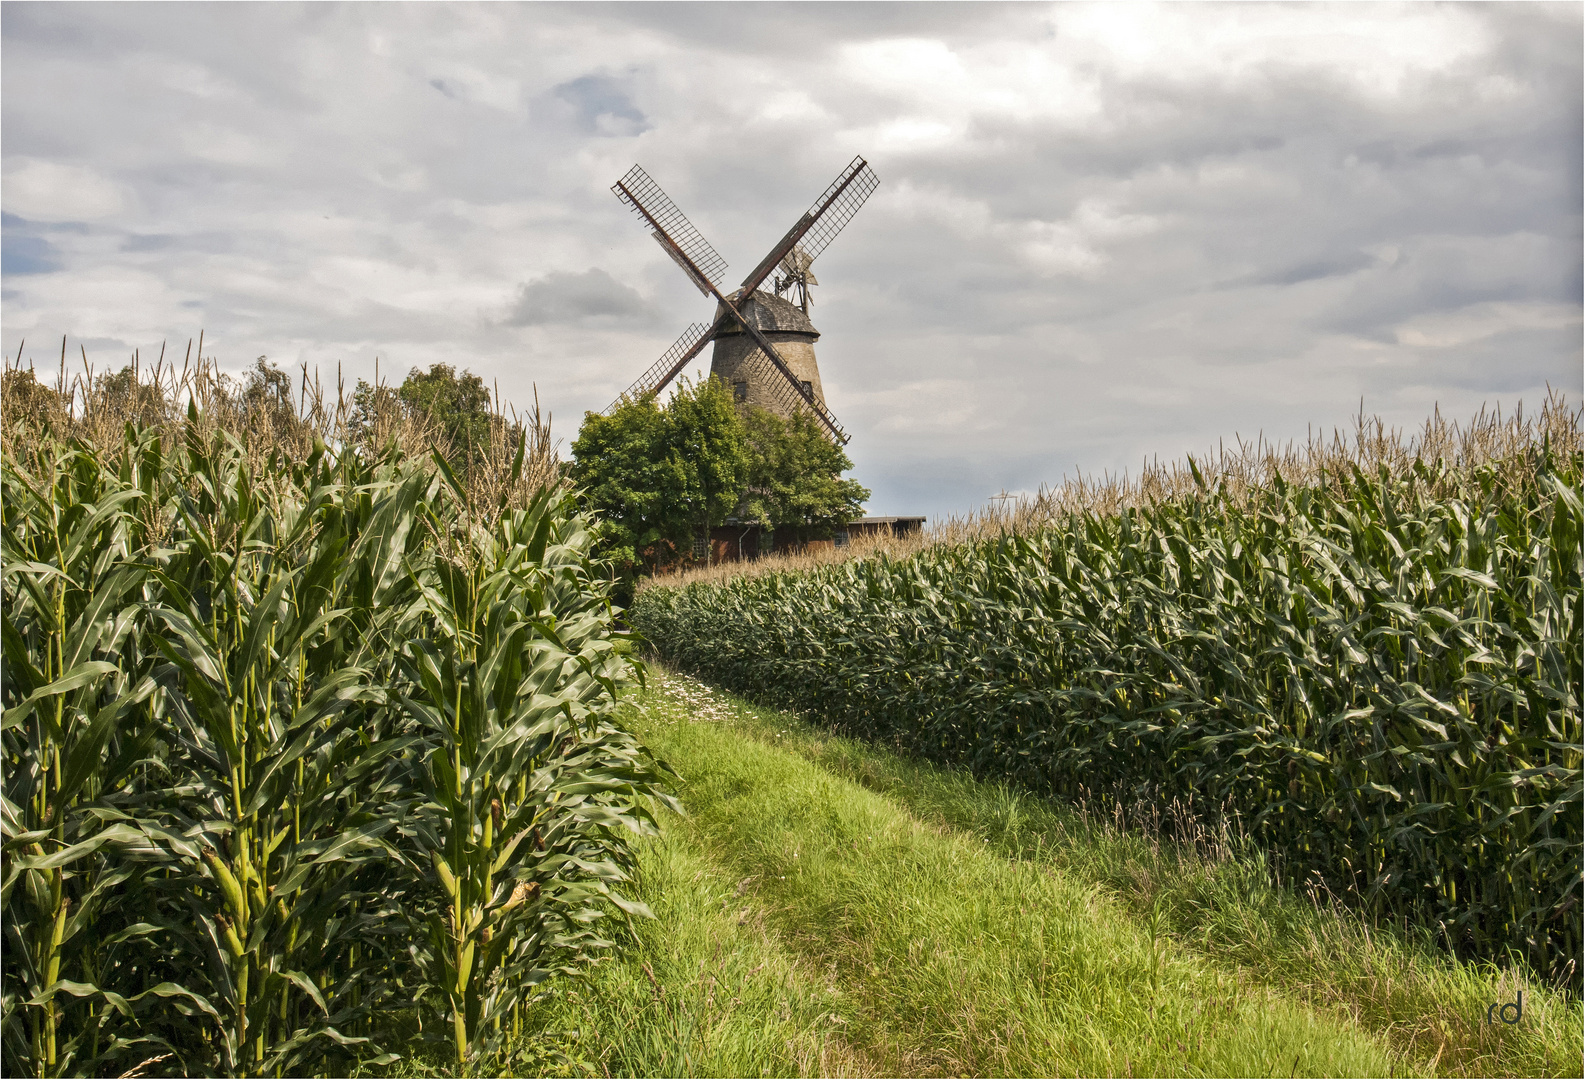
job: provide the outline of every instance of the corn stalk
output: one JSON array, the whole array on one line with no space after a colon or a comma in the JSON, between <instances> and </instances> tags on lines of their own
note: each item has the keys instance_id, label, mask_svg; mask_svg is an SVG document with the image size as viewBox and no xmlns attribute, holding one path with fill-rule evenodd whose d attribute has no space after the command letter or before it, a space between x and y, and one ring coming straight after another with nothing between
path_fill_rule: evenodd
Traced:
<instances>
[{"instance_id":1,"label":"corn stalk","mask_svg":"<svg viewBox=\"0 0 1585 1080\"><path fill-rule=\"evenodd\" d=\"M590 534L557 490L514 510L524 452L485 526L444 463L330 450L319 442L303 460L259 456L191 409L183 443L167 456L157 434L130 429L116 455L45 439L25 462L4 460L4 739L5 1071L13 1076L164 1071L235 1075L299 1075L391 1061L414 1034L400 1017L438 992L447 1023L461 1017L460 1054L516 1033L526 1003L550 974L575 968L605 944L589 927L609 905L644 913L613 890L632 866L626 838L653 829L644 797L660 793L657 765L608 715L633 663L589 556ZM441 865L461 884L443 956L426 945L441 902Z\"/></svg>"},{"instance_id":2,"label":"corn stalk","mask_svg":"<svg viewBox=\"0 0 1585 1080\"><path fill-rule=\"evenodd\" d=\"M1356 465L1298 487L1274 472L1267 488L1234 493L1201 477L1195 493L1111 514L1076 512L1029 531L812 569L640 592L632 622L671 661L742 692L809 711L849 730L1058 796L1110 795L1129 805L1179 799L1235 816L1292 871L1314 870L1376 915L1412 918L1459 952L1502 959L1511 952L1578 989L1581 939L1581 460L1576 417L1572 448L1532 442L1514 457L1467 466L1424 458L1367 473Z\"/></svg>"}]
</instances>

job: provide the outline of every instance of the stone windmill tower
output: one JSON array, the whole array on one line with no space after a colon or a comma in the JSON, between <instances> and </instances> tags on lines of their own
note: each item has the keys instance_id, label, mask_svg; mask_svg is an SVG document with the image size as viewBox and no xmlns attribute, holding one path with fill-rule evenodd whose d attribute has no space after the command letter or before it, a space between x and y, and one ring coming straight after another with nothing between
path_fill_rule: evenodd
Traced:
<instances>
[{"instance_id":1,"label":"stone windmill tower","mask_svg":"<svg viewBox=\"0 0 1585 1080\"><path fill-rule=\"evenodd\" d=\"M675 205L637 164L611 190L644 221L656 240L702 293L718 301L713 322L693 324L606 412L626 400L659 394L709 342L715 342L711 372L731 387L739 404L759 406L787 416L803 410L815 416L833 440L844 445L849 438L826 407L813 345L820 336L809 319L810 286L818 284L810 269L814 260L839 233L879 184L863 157L856 157L749 275L738 290L724 295L719 288L726 264ZM759 288L770 280L770 291Z\"/></svg>"},{"instance_id":2,"label":"stone windmill tower","mask_svg":"<svg viewBox=\"0 0 1585 1080\"><path fill-rule=\"evenodd\" d=\"M804 310L773 292L756 291L737 305L743 320L754 325L772 345L799 385L800 396L807 392L823 409L825 402L813 345L820 336ZM734 400L742 405L762 407L786 416L798 404L783 393L784 377L772 366L765 363L754 337L734 322L728 322L727 327L715 334L711 373L733 389ZM718 317L726 313L723 306L718 306Z\"/></svg>"}]
</instances>

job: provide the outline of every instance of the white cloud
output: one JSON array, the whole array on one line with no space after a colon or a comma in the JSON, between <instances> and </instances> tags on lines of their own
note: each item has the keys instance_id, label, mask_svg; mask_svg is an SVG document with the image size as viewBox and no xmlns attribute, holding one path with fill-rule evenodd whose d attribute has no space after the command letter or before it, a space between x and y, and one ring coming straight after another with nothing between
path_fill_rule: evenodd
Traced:
<instances>
[{"instance_id":1,"label":"white cloud","mask_svg":"<svg viewBox=\"0 0 1585 1080\"><path fill-rule=\"evenodd\" d=\"M1576 5L1021 5L962 6L230 5L201 22L170 6L10 5L3 26L5 329L34 343L68 331L144 351L205 329L217 355L237 369L257 355L345 368L348 379L442 361L476 371L520 403L537 390L567 438L583 409L603 407L709 307L607 190L637 160L661 183L741 277L856 152L870 159L882 186L821 259L815 308L823 380L878 513L962 510L1000 489L1031 490L1066 473L1136 468L1142 455L1198 451L1234 431L1284 437L1379 407L1400 423L1556 386L1580 393L1580 10Z\"/></svg>"},{"instance_id":2,"label":"white cloud","mask_svg":"<svg viewBox=\"0 0 1585 1080\"><path fill-rule=\"evenodd\" d=\"M1474 14L1459 7L1310 4L1262 5L1078 4L1059 6L1051 19L1057 36L1102 49L1121 74L1184 81L1210 80L1229 83L1268 78L1283 71L1310 71L1338 76L1363 92L1379 96L1395 96L1410 78L1447 70L1491 47L1485 24Z\"/></svg>"},{"instance_id":3,"label":"white cloud","mask_svg":"<svg viewBox=\"0 0 1585 1080\"><path fill-rule=\"evenodd\" d=\"M3 187L0 197L5 212L35 221L46 222L95 221L111 217L126 209L127 200L120 186L90 168L34 158L6 159Z\"/></svg>"},{"instance_id":4,"label":"white cloud","mask_svg":"<svg viewBox=\"0 0 1585 1080\"><path fill-rule=\"evenodd\" d=\"M1563 304L1494 302L1476 304L1453 311L1430 313L1413 318L1395 329L1394 336L1399 343L1410 346L1437 349L1448 349L1484 340L1513 331L1534 330L1571 330L1577 334L1581 327L1581 311L1577 305Z\"/></svg>"}]
</instances>

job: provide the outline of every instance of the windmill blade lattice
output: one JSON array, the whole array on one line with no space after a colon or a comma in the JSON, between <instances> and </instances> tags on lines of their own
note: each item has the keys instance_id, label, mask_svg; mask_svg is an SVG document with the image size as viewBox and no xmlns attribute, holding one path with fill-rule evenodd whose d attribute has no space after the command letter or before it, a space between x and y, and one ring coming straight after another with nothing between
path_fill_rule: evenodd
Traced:
<instances>
[{"instance_id":1,"label":"windmill blade lattice","mask_svg":"<svg viewBox=\"0 0 1585 1080\"><path fill-rule=\"evenodd\" d=\"M856 157L731 296L723 295L719 285L727 264L658 185L636 164L610 190L643 220L655 238L701 292L718 301L718 318L711 325L694 324L605 412L610 413L624 401L658 394L706 345L733 324L753 342L752 352L734 361L740 371L750 369L786 416L805 409L817 417L839 446L850 439L820 398L798 376L753 318L745 318L743 309L756 303L754 292L779 265L804 286L803 312L807 323L807 285L814 283L808 267L850 221L879 183L863 158ZM801 363L814 364L811 352Z\"/></svg>"},{"instance_id":2,"label":"windmill blade lattice","mask_svg":"<svg viewBox=\"0 0 1585 1080\"><path fill-rule=\"evenodd\" d=\"M626 400L637 400L657 392L667 384L680 368L700 352L713 336L711 332L714 328L710 324L694 323L665 351L660 358L615 401L605 411L605 415L609 415Z\"/></svg>"},{"instance_id":3,"label":"windmill blade lattice","mask_svg":"<svg viewBox=\"0 0 1585 1080\"><path fill-rule=\"evenodd\" d=\"M666 244L668 239L708 281L710 285L719 286L727 264L658 185L636 163L611 190L652 228L658 230L656 238L675 260L675 255ZM695 280L695 285L708 296L712 291L705 283ZM693 279L694 273L685 262L677 260L686 273Z\"/></svg>"},{"instance_id":4,"label":"windmill blade lattice","mask_svg":"<svg viewBox=\"0 0 1585 1080\"><path fill-rule=\"evenodd\" d=\"M743 296L756 289L795 248L803 251L805 269L835 238L855 215L878 185L878 179L861 155L856 157L743 282Z\"/></svg>"},{"instance_id":5,"label":"windmill blade lattice","mask_svg":"<svg viewBox=\"0 0 1585 1080\"><path fill-rule=\"evenodd\" d=\"M809 214L815 221L798 243L811 263L829 245L855 215L878 185L879 180L862 157L856 157L853 161L812 206Z\"/></svg>"},{"instance_id":6,"label":"windmill blade lattice","mask_svg":"<svg viewBox=\"0 0 1585 1080\"><path fill-rule=\"evenodd\" d=\"M757 348L742 363L738 369L740 373L752 371L760 377L767 388L775 388L779 406L788 413L801 409L808 410L824 425L832 438L840 445L846 445L851 438L836 419L813 395L805 396L792 375L768 357L762 348Z\"/></svg>"}]
</instances>

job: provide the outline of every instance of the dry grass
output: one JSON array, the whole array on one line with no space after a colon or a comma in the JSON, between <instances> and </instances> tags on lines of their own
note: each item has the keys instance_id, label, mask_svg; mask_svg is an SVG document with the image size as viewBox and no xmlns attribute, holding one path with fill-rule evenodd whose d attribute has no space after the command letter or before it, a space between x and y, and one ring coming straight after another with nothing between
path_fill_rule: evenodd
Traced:
<instances>
[{"instance_id":1,"label":"dry grass","mask_svg":"<svg viewBox=\"0 0 1585 1080\"><path fill-rule=\"evenodd\" d=\"M80 345L80 363L69 364L65 337L56 372L41 379L31 363L7 356L0 379L0 451L13 460L27 460L47 439L74 440L102 448L119 446L127 424L158 429L167 452L192 434L206 444L222 431L243 445L254 476L269 477L272 457L302 462L320 443L338 452L350 449L377 455L393 445L407 455L426 456L432 449L451 459L458 457L445 432L428 418L403 409L377 376L372 410L358 413L338 366L334 387L322 383L319 372L301 364L295 390L284 372L260 365L240 380L222 373L215 356L205 356L202 335L195 346L191 340L179 367L166 359L164 347L153 364L144 363L136 351L122 370L97 369ZM487 443L464 465L470 496L479 506L523 505L546 486L562 482L548 413L542 413L536 395L532 408L522 414L496 396ZM522 470L514 479L512 471L520 440L526 440Z\"/></svg>"},{"instance_id":2,"label":"dry grass","mask_svg":"<svg viewBox=\"0 0 1585 1080\"><path fill-rule=\"evenodd\" d=\"M1525 413L1522 405L1509 416L1485 407L1466 424L1447 420L1437 409L1417 433L1390 427L1379 417L1358 416L1351 431L1334 430L1329 437L1316 432L1304 443L1269 444L1263 438L1220 445L1206 456L1169 462L1147 460L1137 476L1076 477L1042 488L1035 494L940 520L916 536L856 538L845 548L824 547L690 569L641 582L640 587L715 582L782 571L801 571L833 563L879 556L905 557L938 545L954 545L1005 534L1026 534L1067 515L1087 513L1103 517L1208 491L1226 494L1237 506L1280 479L1296 486L1342 486L1355 470L1401 476L1421 460L1435 473L1439 462L1453 468L1496 463L1501 479L1524 476L1543 444L1577 449L1581 444L1581 410L1570 405L1562 393L1551 389L1538 415Z\"/></svg>"}]
</instances>

